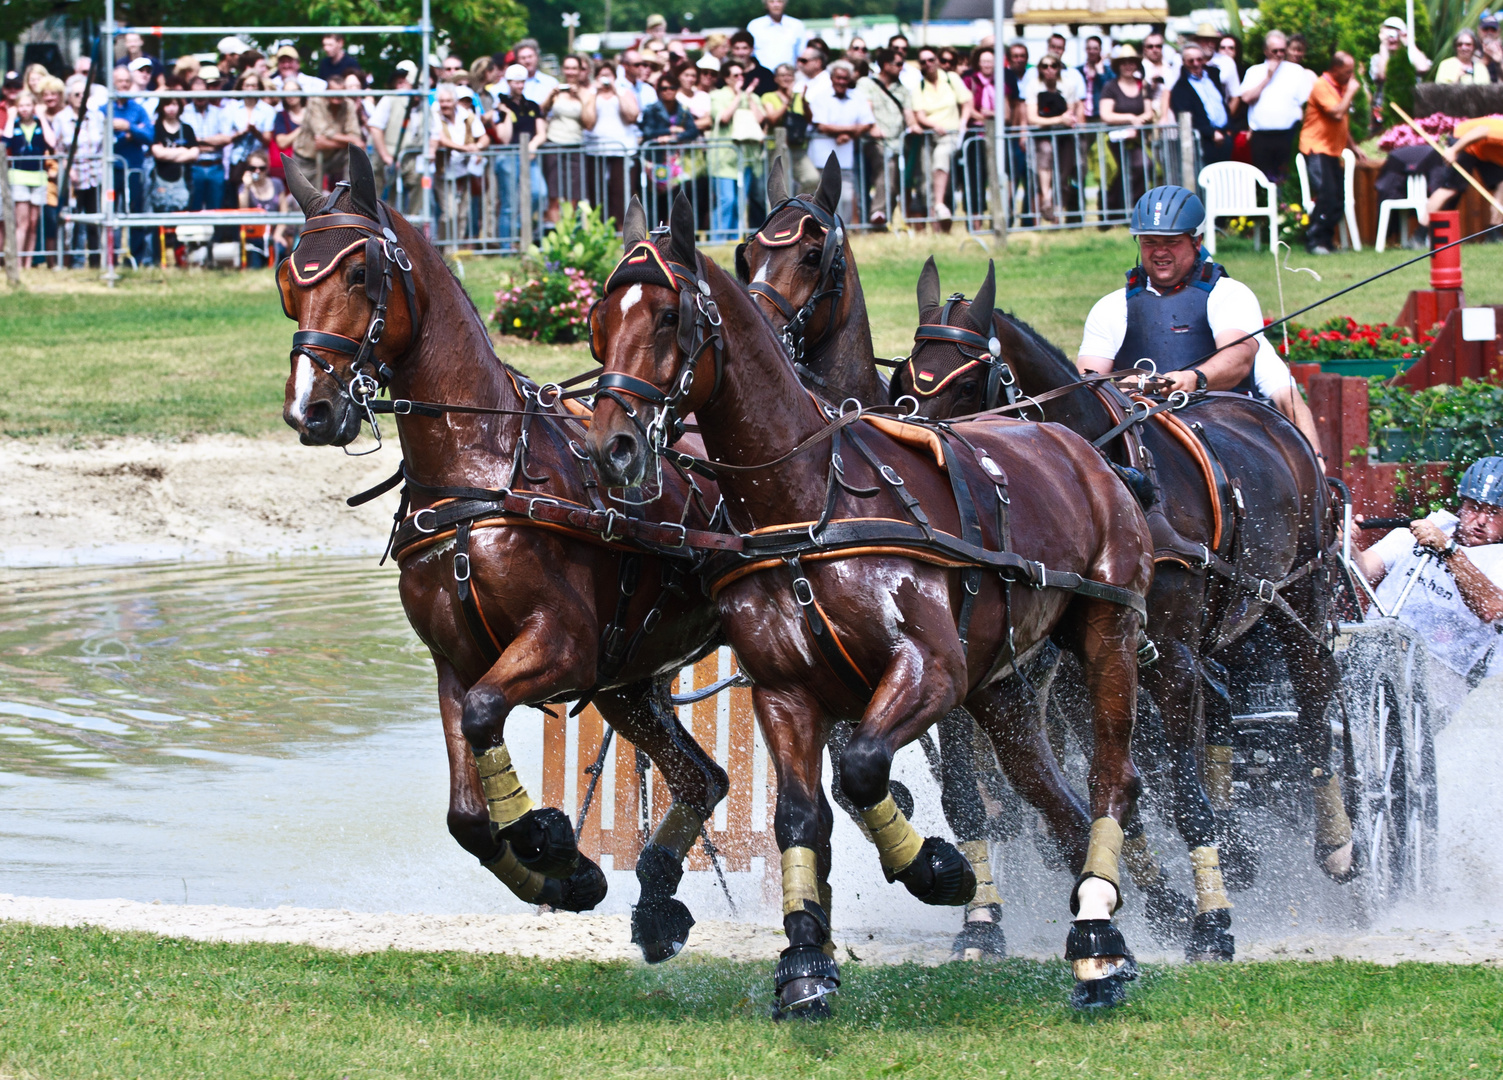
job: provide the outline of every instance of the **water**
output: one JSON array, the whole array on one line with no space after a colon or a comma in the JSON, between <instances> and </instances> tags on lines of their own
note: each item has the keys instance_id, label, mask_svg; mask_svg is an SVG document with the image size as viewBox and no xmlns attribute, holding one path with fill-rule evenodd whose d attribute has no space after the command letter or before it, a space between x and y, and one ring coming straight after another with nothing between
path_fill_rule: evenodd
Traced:
<instances>
[{"instance_id":1,"label":"water","mask_svg":"<svg viewBox=\"0 0 1503 1080\"><path fill-rule=\"evenodd\" d=\"M511 899L451 841L446 829L447 775L431 662L406 622L397 597L395 572L364 560L321 559L260 563L0 573L0 893L261 906L283 904L405 911L508 910ZM541 771L541 745L525 711L512 725L520 770L533 785Z\"/></svg>"}]
</instances>

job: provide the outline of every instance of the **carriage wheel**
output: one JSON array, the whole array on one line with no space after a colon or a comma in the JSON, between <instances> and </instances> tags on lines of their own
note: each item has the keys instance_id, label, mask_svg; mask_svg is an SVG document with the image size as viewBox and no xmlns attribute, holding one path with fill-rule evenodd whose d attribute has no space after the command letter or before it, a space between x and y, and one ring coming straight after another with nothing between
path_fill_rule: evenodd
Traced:
<instances>
[{"instance_id":1,"label":"carriage wheel","mask_svg":"<svg viewBox=\"0 0 1503 1080\"><path fill-rule=\"evenodd\" d=\"M1437 823L1434 752L1424 693L1415 691L1422 646L1414 640L1388 640L1375 660L1381 659L1361 695L1348 693L1347 706L1351 732L1353 827L1363 862L1357 888L1361 913L1370 917L1401 899L1425 894L1433 883Z\"/></svg>"}]
</instances>

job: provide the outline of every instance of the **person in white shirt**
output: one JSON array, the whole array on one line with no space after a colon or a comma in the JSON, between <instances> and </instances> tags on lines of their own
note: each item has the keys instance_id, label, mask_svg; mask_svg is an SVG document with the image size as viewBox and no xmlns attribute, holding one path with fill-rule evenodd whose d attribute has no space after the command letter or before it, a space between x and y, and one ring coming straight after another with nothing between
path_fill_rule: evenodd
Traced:
<instances>
[{"instance_id":1,"label":"person in white shirt","mask_svg":"<svg viewBox=\"0 0 1503 1080\"><path fill-rule=\"evenodd\" d=\"M1144 81L1156 94L1161 91L1166 92L1177 83L1182 67L1182 60L1175 51L1166 47L1163 34L1155 32L1150 34L1144 39L1142 47L1143 55Z\"/></svg>"},{"instance_id":2,"label":"person in white shirt","mask_svg":"<svg viewBox=\"0 0 1503 1080\"><path fill-rule=\"evenodd\" d=\"M755 40L754 54L758 62L768 69L775 69L778 64L786 63L793 64L803 49L808 37L804 24L798 19L785 15L787 0L763 0L767 14L749 21L746 28Z\"/></svg>"},{"instance_id":3,"label":"person in white shirt","mask_svg":"<svg viewBox=\"0 0 1503 1080\"><path fill-rule=\"evenodd\" d=\"M814 45L805 45L799 57L794 86L795 93L802 93L807 100L832 93L830 74L826 66L826 55Z\"/></svg>"},{"instance_id":4,"label":"person in white shirt","mask_svg":"<svg viewBox=\"0 0 1503 1080\"><path fill-rule=\"evenodd\" d=\"M548 100L553 91L558 85L558 80L545 72L538 71L539 51L537 42L533 39L527 38L518 43L514 53L516 62L526 69L527 77L524 83L524 96L541 105Z\"/></svg>"},{"instance_id":5,"label":"person in white shirt","mask_svg":"<svg viewBox=\"0 0 1503 1080\"><path fill-rule=\"evenodd\" d=\"M1459 515L1442 510L1389 533L1374 545L1353 556L1359 570L1375 588L1381 609L1392 613L1407 588L1408 594L1395 617L1420 635L1436 663L1428 666L1428 698L1433 711L1439 705L1438 727L1482 677L1503 674L1503 657L1497 647L1503 623L1503 506L1503 457L1486 457L1470 465L1458 486ZM1369 619L1383 617L1376 607L1368 611Z\"/></svg>"},{"instance_id":6,"label":"person in white shirt","mask_svg":"<svg viewBox=\"0 0 1503 1080\"><path fill-rule=\"evenodd\" d=\"M301 72L300 65L300 55L297 49L291 45L283 45L275 51L276 74L268 78L268 84L273 88L282 89L285 81L294 80L298 88L305 91L313 90L317 91L328 89L328 82L314 75Z\"/></svg>"},{"instance_id":7,"label":"person in white shirt","mask_svg":"<svg viewBox=\"0 0 1503 1080\"><path fill-rule=\"evenodd\" d=\"M832 154L838 160L842 179L841 196L838 212L846 221L852 220L854 211L856 139L871 134L876 123L870 101L864 96L853 91L856 75L854 67L849 61L839 60L830 66L830 92L807 99L812 129L808 150L811 163L821 170Z\"/></svg>"},{"instance_id":8,"label":"person in white shirt","mask_svg":"<svg viewBox=\"0 0 1503 1080\"><path fill-rule=\"evenodd\" d=\"M1265 61L1249 68L1243 78L1240 99L1248 107L1249 147L1252 164L1263 172L1275 184L1281 181L1290 164L1294 141L1302 121L1304 108L1314 81L1307 69L1286 59L1288 39L1281 31L1272 30L1265 39Z\"/></svg>"},{"instance_id":9,"label":"person in white shirt","mask_svg":"<svg viewBox=\"0 0 1503 1080\"><path fill-rule=\"evenodd\" d=\"M149 90L153 70L152 61L149 57L140 57L130 62L128 66L131 75L132 85L132 90L137 91ZM158 97L143 97L137 99L154 123L158 105Z\"/></svg>"},{"instance_id":10,"label":"person in white shirt","mask_svg":"<svg viewBox=\"0 0 1503 1080\"><path fill-rule=\"evenodd\" d=\"M1079 70L1064 64L1064 55L1067 43L1063 35L1054 34L1048 39L1045 55L1054 57L1062 63L1058 89L1074 101L1084 101L1087 97L1087 89L1084 77ZM1025 102L1030 95L1036 93L1039 78L1037 65L1029 68L1019 81L1019 98Z\"/></svg>"},{"instance_id":11,"label":"person in white shirt","mask_svg":"<svg viewBox=\"0 0 1503 1080\"><path fill-rule=\"evenodd\" d=\"M1225 34L1218 41L1213 55L1208 62L1208 67L1214 67L1219 75L1223 91L1229 103L1241 93L1241 79L1238 73L1236 57L1239 45L1237 39Z\"/></svg>"}]
</instances>

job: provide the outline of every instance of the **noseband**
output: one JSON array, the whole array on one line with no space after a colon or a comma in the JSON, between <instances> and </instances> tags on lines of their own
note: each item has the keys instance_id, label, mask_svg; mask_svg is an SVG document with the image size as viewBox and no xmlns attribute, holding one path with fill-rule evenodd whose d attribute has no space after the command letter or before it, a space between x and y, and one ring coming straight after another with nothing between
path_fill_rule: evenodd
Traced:
<instances>
[{"instance_id":1,"label":"noseband","mask_svg":"<svg viewBox=\"0 0 1503 1080\"><path fill-rule=\"evenodd\" d=\"M420 328L412 266L394 231L386 205L377 202L377 220L358 213L337 212L332 208L348 184L341 181L329 195L321 209L309 217L309 224L299 236L297 246L286 260L290 280L305 289L332 275L345 258L363 245L366 263L366 293L372 304L372 315L360 340L319 330L295 330L289 359L303 356L336 381L345 397L364 412L380 449L381 437L370 401L390 383L394 372L374 355L385 327L394 269L400 274L412 328L412 341L418 340ZM360 237L316 261L298 258L309 238L338 230L353 230ZM335 352L351 357L349 382L345 382L317 350ZM285 291L279 288L284 314L292 318Z\"/></svg>"},{"instance_id":2,"label":"noseband","mask_svg":"<svg viewBox=\"0 0 1503 1080\"><path fill-rule=\"evenodd\" d=\"M650 382L622 372L607 372L601 375L591 390L596 396L613 399L640 430L655 454L675 444L685 432L685 422L680 408L692 392L700 360L707 350L713 353L714 379L709 401L717 395L723 379L723 347L720 316L706 280L702 277L698 268L665 259L654 244L642 240L627 253L608 278L599 304L618 289L633 284L651 284L671 288L679 295L679 316L677 344L684 357L683 370L667 392ZM657 408L654 417L645 427L627 397L639 399ZM592 308L589 321L591 353L598 362L605 364L597 343L597 314Z\"/></svg>"},{"instance_id":3,"label":"noseband","mask_svg":"<svg viewBox=\"0 0 1503 1080\"><path fill-rule=\"evenodd\" d=\"M749 292L771 304L785 321L781 339L799 374L825 389L826 382L803 364L805 357L816 357L833 336L836 326L835 312L843 295L847 265L844 253L845 227L842 218L813 202L795 196L784 200L767 215L766 223L736 250L737 266L745 264L745 249L752 239L768 249L795 245L802 237L806 226L811 220L825 231L818 276L815 287L808 300L798 309L773 286L761 281L751 282L747 287ZM815 342L806 341L808 325L817 307L826 301L830 303L825 329ZM772 223L777 214L792 206L803 213L790 227L773 230Z\"/></svg>"},{"instance_id":4,"label":"noseband","mask_svg":"<svg viewBox=\"0 0 1503 1080\"><path fill-rule=\"evenodd\" d=\"M963 294L955 293L944 303L939 324L920 324L915 333L915 345L906 362L914 393L921 397L932 397L963 373L978 365L985 365L988 371L983 409L989 410L998 408L1005 393L1006 404L1011 405L1017 401L1016 380L1011 368L1001 357L1001 343L994 333L989 338L964 327L949 324L957 303L965 300ZM930 342L942 342L954 346L967 361L943 376L920 369L916 362L923 347ZM899 387L900 366L894 373L890 390L895 395Z\"/></svg>"}]
</instances>

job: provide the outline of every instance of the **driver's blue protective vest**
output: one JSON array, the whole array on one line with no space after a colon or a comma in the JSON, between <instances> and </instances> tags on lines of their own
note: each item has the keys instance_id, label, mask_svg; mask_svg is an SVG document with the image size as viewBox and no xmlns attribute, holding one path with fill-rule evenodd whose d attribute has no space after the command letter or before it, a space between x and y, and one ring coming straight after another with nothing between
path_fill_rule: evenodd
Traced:
<instances>
[{"instance_id":1,"label":"driver's blue protective vest","mask_svg":"<svg viewBox=\"0 0 1503 1080\"><path fill-rule=\"evenodd\" d=\"M1159 372L1183 370L1215 350L1216 344L1206 313L1209 296L1218 281L1228 276L1223 266L1202 258L1179 286L1164 294L1150 291L1147 271L1140 265L1128 271L1126 292L1127 322L1123 342L1114 362L1118 369L1130 368L1142 357L1152 358ZM1254 386L1250 369L1248 374L1233 390L1253 394Z\"/></svg>"}]
</instances>

